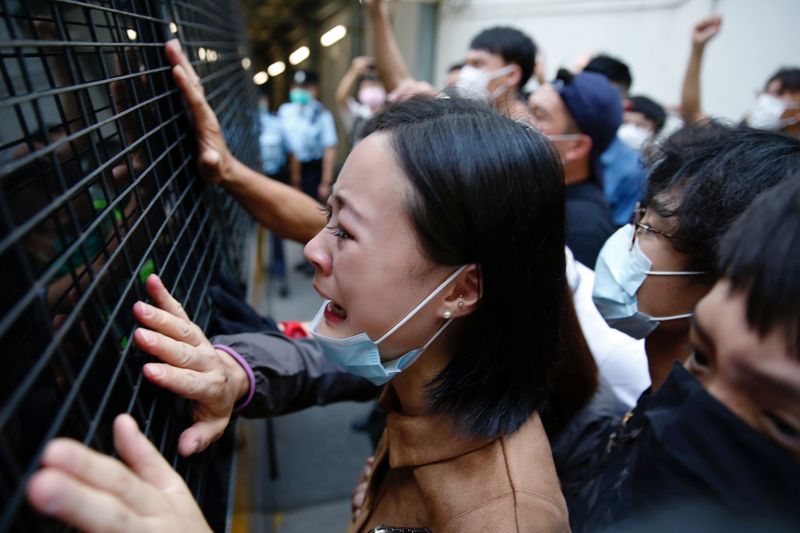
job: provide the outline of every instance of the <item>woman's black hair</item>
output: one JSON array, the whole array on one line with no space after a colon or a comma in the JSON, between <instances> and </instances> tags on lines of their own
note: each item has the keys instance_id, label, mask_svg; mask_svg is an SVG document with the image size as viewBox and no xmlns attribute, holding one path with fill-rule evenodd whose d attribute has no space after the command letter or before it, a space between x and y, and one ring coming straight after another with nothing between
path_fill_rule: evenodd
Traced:
<instances>
[{"instance_id":1,"label":"woman's black hair","mask_svg":"<svg viewBox=\"0 0 800 533\"><path fill-rule=\"evenodd\" d=\"M546 407L562 348L560 342L562 319L570 302L565 279L563 173L558 155L543 135L490 109L484 104L458 98L444 99L419 98L390 106L375 118L365 132L388 132L394 156L413 185L407 208L424 254L433 262L454 267L477 263L481 281L481 296L476 311L464 319L463 333L455 356L429 385L428 394L435 412L451 415L467 433L491 438L514 432L536 411Z\"/></svg>"},{"instance_id":2,"label":"woman's black hair","mask_svg":"<svg viewBox=\"0 0 800 533\"><path fill-rule=\"evenodd\" d=\"M727 126L711 120L684 127L673 134L651 154L654 163L650 172L645 205L664 217L676 217L678 228L672 243L676 249L689 255L688 269L708 272L707 280L712 280L719 276L717 265L719 242L732 223L750 204L758 194L782 181L800 169L800 140L779 133L739 126Z\"/></svg>"},{"instance_id":3,"label":"woman's black hair","mask_svg":"<svg viewBox=\"0 0 800 533\"><path fill-rule=\"evenodd\" d=\"M783 326L787 333L787 347L800 358L800 173L796 173L786 181L761 194L733 225L721 242L719 268L725 278L729 279L734 289L746 292L747 296L746 316L748 321L762 336L775 327Z\"/></svg>"}]
</instances>

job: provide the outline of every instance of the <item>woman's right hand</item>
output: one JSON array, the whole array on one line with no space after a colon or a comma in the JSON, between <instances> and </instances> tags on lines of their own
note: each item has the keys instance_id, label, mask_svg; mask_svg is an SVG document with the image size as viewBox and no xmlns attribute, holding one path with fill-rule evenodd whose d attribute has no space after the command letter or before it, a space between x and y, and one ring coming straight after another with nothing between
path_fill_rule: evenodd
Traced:
<instances>
[{"instance_id":1,"label":"woman's right hand","mask_svg":"<svg viewBox=\"0 0 800 533\"><path fill-rule=\"evenodd\" d=\"M28 500L34 509L83 531L94 532L120 532L137 531L160 532L187 531L196 532L211 531L190 491L184 482L147 438L140 432L135 421L128 415L119 415L114 422L114 444L121 461L92 450L80 443L70 439L55 439L46 446L42 458L42 468L31 477L26 489Z\"/></svg>"},{"instance_id":2,"label":"woman's right hand","mask_svg":"<svg viewBox=\"0 0 800 533\"><path fill-rule=\"evenodd\" d=\"M229 150L223 136L219 122L213 110L206 100L201 80L195 71L177 39L172 39L166 43L165 50L167 59L173 67L172 74L187 103L194 122L198 144L198 164L201 175L213 183L224 183L231 178L232 169L235 159Z\"/></svg>"},{"instance_id":3,"label":"woman's right hand","mask_svg":"<svg viewBox=\"0 0 800 533\"><path fill-rule=\"evenodd\" d=\"M193 417L195 423L179 436L178 450L181 455L188 456L204 450L222 435L229 422L235 403L249 392L249 380L242 366L225 352L214 348L199 327L190 320L179 302L172 297L157 275L153 274L147 279L146 288L155 305L139 302L135 303L133 309L135 318L146 328L137 328L134 337L138 348L160 359L162 363L147 363L143 369L145 377L153 383L195 402Z\"/></svg>"}]
</instances>

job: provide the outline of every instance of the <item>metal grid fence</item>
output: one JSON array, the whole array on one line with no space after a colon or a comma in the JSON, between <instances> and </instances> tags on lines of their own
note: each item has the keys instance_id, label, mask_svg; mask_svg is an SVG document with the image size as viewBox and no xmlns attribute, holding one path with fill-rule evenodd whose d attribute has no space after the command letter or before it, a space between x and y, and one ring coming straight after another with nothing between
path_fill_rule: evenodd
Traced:
<instances>
[{"instance_id":1,"label":"metal grid fence","mask_svg":"<svg viewBox=\"0 0 800 533\"><path fill-rule=\"evenodd\" d=\"M36 468L45 443L55 436L70 436L106 453L113 453L110 424L119 412L129 412L188 482L215 530L224 529L232 456L231 435L197 459L181 459L176 451L179 432L189 424L189 404L148 384L140 372L147 357L129 343L135 324L131 309L136 300L146 298L142 281L156 271L202 329L212 313L206 291L222 263L235 270L250 221L225 194L205 185L196 172L194 134L162 50L166 39L179 36L201 78L234 154L256 169L255 92L249 77L238 3L230 0L0 0L0 276L0 531L32 531L60 529L26 506L23 485Z\"/></svg>"}]
</instances>

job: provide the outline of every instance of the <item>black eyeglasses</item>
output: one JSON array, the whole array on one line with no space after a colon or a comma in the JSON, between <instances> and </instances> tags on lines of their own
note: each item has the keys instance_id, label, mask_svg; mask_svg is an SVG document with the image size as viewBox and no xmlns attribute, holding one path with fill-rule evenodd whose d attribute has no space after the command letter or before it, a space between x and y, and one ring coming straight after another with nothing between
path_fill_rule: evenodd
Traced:
<instances>
[{"instance_id":1,"label":"black eyeglasses","mask_svg":"<svg viewBox=\"0 0 800 533\"><path fill-rule=\"evenodd\" d=\"M658 234L666 238L671 239L675 237L675 234L667 233L641 221L643 219L646 212L646 207L641 206L640 202L637 203L634 209L632 224L634 230L632 233L632 237L629 250L632 250L635 243L637 233L639 229Z\"/></svg>"}]
</instances>

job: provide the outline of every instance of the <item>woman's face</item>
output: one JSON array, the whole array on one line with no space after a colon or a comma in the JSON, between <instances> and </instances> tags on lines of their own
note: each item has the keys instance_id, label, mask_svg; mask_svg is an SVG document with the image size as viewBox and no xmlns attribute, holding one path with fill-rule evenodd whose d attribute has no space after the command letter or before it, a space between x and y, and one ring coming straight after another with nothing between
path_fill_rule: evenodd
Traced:
<instances>
[{"instance_id":1,"label":"woman's face","mask_svg":"<svg viewBox=\"0 0 800 533\"><path fill-rule=\"evenodd\" d=\"M403 318L453 272L452 268L435 265L422 255L420 246L407 214L407 202L412 192L410 183L396 162L389 146L389 133L375 133L359 143L345 162L328 202L329 224L305 246L305 256L315 267L314 289L324 298L332 300L333 308L326 309L324 321L318 326L321 334L335 338L344 338L364 332L373 340L377 340ZM441 316L443 310L438 303L445 290L394 334L379 345L382 358L391 359L424 344L442 323Z\"/></svg>"},{"instance_id":2,"label":"woman's face","mask_svg":"<svg viewBox=\"0 0 800 533\"><path fill-rule=\"evenodd\" d=\"M753 428L769 437L800 460L800 362L796 353L792 354L787 343L788 334L782 327L775 327L762 336L746 320L746 294L741 291L733 291L729 282L724 279L719 281L705 298L698 304L690 335L694 352L685 365L701 382L708 392Z\"/></svg>"},{"instance_id":3,"label":"woman's face","mask_svg":"<svg viewBox=\"0 0 800 533\"><path fill-rule=\"evenodd\" d=\"M659 195L653 199L649 208L644 211L636 231L636 238L640 248L652 263L651 270L675 272L692 270L689 267L689 256L675 248L672 236L676 234L678 227L676 217L661 217L657 213L673 207L675 200ZM691 313L697 303L708 291L711 287L698 281L698 276L659 276L649 275L637 291L637 301L639 310L653 317L670 316ZM662 321L659 327L660 332L677 328L688 330L688 320Z\"/></svg>"}]
</instances>

